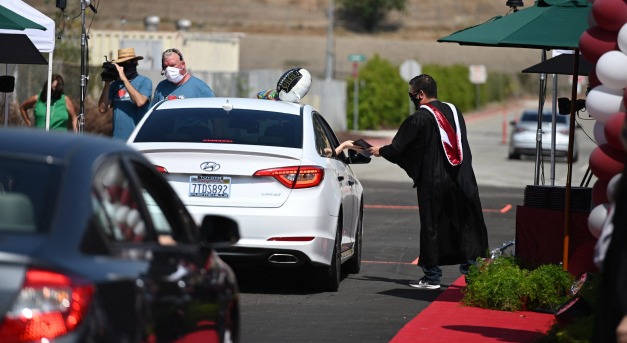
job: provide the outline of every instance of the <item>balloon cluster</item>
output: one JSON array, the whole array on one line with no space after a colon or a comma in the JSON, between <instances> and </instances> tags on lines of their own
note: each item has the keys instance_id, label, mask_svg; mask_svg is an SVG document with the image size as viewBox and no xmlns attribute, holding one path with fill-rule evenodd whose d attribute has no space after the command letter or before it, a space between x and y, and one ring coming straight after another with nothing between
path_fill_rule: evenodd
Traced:
<instances>
[{"instance_id":1,"label":"balloon cluster","mask_svg":"<svg viewBox=\"0 0 627 343\"><path fill-rule=\"evenodd\" d=\"M592 190L592 200L594 207L588 218L588 226L592 234L598 239L608 217L615 187L624 168L626 152L621 140L621 131L625 121L625 110L627 103L627 0L588 0L593 6L588 18L589 27L580 37L579 48L584 58L594 65L589 74L589 84L591 89L587 95L586 108L589 113L596 121L594 128L594 137L598 145L592 152L589 159L590 169L597 178Z\"/></svg>"}]
</instances>

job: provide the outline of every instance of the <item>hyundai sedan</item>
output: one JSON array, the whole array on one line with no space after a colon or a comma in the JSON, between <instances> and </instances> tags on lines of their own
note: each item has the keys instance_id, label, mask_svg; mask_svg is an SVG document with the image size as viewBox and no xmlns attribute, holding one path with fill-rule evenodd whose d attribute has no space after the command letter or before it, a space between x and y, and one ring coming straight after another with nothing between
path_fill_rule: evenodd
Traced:
<instances>
[{"instance_id":1,"label":"hyundai sedan","mask_svg":"<svg viewBox=\"0 0 627 343\"><path fill-rule=\"evenodd\" d=\"M225 261L234 265L311 266L314 284L321 290L337 291L342 272L358 273L361 265L363 202L363 187L349 166L355 163L368 163L370 158L351 150L335 152L340 143L322 114L310 105L271 100L236 98L196 98L165 101L154 106L144 117L128 140L129 144L142 153L163 173L197 221L207 214L221 214L233 218L239 226L241 239L231 247L219 250L220 255Z\"/></svg>"},{"instance_id":2,"label":"hyundai sedan","mask_svg":"<svg viewBox=\"0 0 627 343\"><path fill-rule=\"evenodd\" d=\"M0 284L0 340L4 343L31 342L237 342L239 338L239 293L234 273L211 248L237 241L236 223L226 217L207 216L199 227L166 181L142 155L126 145L103 138L27 129L0 129Z\"/></svg>"}]
</instances>

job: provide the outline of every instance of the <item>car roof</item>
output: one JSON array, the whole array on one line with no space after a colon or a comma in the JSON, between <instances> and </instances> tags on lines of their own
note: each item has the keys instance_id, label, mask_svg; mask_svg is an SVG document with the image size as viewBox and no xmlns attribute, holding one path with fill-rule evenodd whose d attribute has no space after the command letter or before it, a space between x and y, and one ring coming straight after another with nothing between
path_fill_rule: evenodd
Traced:
<instances>
[{"instance_id":1,"label":"car roof","mask_svg":"<svg viewBox=\"0 0 627 343\"><path fill-rule=\"evenodd\" d=\"M99 136L87 133L79 134L60 132L46 131L37 129L23 128L0 128L0 153L6 152L20 154L46 156L63 159L73 156L90 156L95 157L104 154L115 152L125 151L136 154L135 150L123 143L103 136Z\"/></svg>"},{"instance_id":2,"label":"car roof","mask_svg":"<svg viewBox=\"0 0 627 343\"><path fill-rule=\"evenodd\" d=\"M304 107L312 107L308 105L282 101L261 99L246 98L211 97L213 98L192 98L168 100L162 102L156 105L152 110L158 110L184 108L226 108L251 109L263 111L269 111L289 113L299 115Z\"/></svg>"}]
</instances>

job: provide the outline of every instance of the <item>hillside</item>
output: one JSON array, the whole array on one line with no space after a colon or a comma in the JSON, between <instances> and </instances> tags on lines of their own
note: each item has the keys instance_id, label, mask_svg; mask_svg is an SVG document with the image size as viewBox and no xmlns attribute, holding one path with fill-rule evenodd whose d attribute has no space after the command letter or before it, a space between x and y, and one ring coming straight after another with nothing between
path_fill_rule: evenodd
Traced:
<instances>
[{"instance_id":1,"label":"hillside","mask_svg":"<svg viewBox=\"0 0 627 343\"><path fill-rule=\"evenodd\" d=\"M191 32L233 32L242 33L239 64L241 70L260 69L287 69L296 65L307 68L314 75L322 77L325 72L327 45L327 18L328 0L179 0L175 1L157 0L146 1L136 0L92 0L98 14L87 8L86 21L90 28L105 29L144 30L144 19L148 16L160 16L159 31L176 31L176 22L181 19L191 20ZM335 53L334 74L336 78L351 77L352 63L348 61L348 54L364 54L367 58L376 54L398 65L407 59L416 59L420 64L435 63L447 65L456 64L484 64L491 70L517 73L538 61L541 54L536 50L503 48L464 47L449 43L436 43L437 39L460 29L483 22L496 15L504 15L509 11L504 1L490 0L459 1L455 0L408 0L404 13L392 12L382 29L372 34L349 30L353 23L339 15L335 16L333 49ZM80 32L80 1L67 1L65 31L60 40L70 39L69 31ZM53 0L25 0L54 19L60 14ZM57 18L58 26L62 27L63 21ZM185 46L177 48L185 51Z\"/></svg>"}]
</instances>

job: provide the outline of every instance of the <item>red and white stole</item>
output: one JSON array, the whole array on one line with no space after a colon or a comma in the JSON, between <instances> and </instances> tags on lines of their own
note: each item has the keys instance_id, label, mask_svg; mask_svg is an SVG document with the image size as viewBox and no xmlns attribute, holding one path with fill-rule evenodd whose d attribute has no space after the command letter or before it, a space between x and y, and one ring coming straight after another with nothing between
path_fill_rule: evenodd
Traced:
<instances>
[{"instance_id":1,"label":"red and white stole","mask_svg":"<svg viewBox=\"0 0 627 343\"><path fill-rule=\"evenodd\" d=\"M458 114L455 108L452 104L446 103L452 110L456 128L456 130L453 129L443 114L434 106L430 103L420 106L433 114L438 125L440 133L442 146L449 163L453 166L457 166L461 164L463 159L463 152L461 138L461 132L459 124Z\"/></svg>"}]
</instances>

